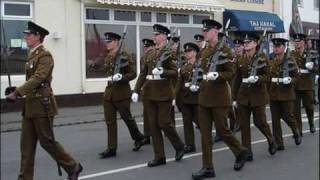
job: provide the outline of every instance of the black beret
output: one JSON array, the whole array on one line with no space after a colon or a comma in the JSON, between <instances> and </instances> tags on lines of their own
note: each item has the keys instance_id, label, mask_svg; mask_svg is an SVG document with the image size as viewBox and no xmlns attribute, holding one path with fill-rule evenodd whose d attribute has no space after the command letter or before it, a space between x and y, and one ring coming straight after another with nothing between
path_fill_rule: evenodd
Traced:
<instances>
[{"instance_id":1,"label":"black beret","mask_svg":"<svg viewBox=\"0 0 320 180\"><path fill-rule=\"evenodd\" d=\"M167 35L169 35L170 34L170 30L165 26L158 24L154 24L153 27L154 34L163 33Z\"/></svg>"},{"instance_id":2,"label":"black beret","mask_svg":"<svg viewBox=\"0 0 320 180\"><path fill-rule=\"evenodd\" d=\"M296 33L292 35L292 38L295 40L306 40L306 37L308 37L304 34L300 33Z\"/></svg>"},{"instance_id":3,"label":"black beret","mask_svg":"<svg viewBox=\"0 0 320 180\"><path fill-rule=\"evenodd\" d=\"M243 44L243 40L239 38L240 39L234 39L233 42L235 44Z\"/></svg>"},{"instance_id":4,"label":"black beret","mask_svg":"<svg viewBox=\"0 0 320 180\"><path fill-rule=\"evenodd\" d=\"M103 35L105 35L105 40L107 41L120 40L121 38L121 36L115 33L111 32L107 32Z\"/></svg>"},{"instance_id":5,"label":"black beret","mask_svg":"<svg viewBox=\"0 0 320 180\"><path fill-rule=\"evenodd\" d=\"M41 36L45 36L49 34L49 31L33 22L29 21L28 24L27 29L22 32L27 34L30 33L35 34L39 34Z\"/></svg>"},{"instance_id":6,"label":"black beret","mask_svg":"<svg viewBox=\"0 0 320 180\"><path fill-rule=\"evenodd\" d=\"M287 41L288 43L288 40L283 38L274 38L270 41L272 41L274 45L285 45L286 43Z\"/></svg>"},{"instance_id":7,"label":"black beret","mask_svg":"<svg viewBox=\"0 0 320 180\"><path fill-rule=\"evenodd\" d=\"M196 34L194 37L195 41L203 41L204 40L204 36L200 34Z\"/></svg>"},{"instance_id":8,"label":"black beret","mask_svg":"<svg viewBox=\"0 0 320 180\"><path fill-rule=\"evenodd\" d=\"M175 42L179 42L180 41L180 37L172 37L172 41Z\"/></svg>"},{"instance_id":9,"label":"black beret","mask_svg":"<svg viewBox=\"0 0 320 180\"><path fill-rule=\"evenodd\" d=\"M208 30L212 28L219 30L220 30L222 26L220 22L219 24L219 22L212 19L205 19L202 21L203 27L202 29L205 31Z\"/></svg>"},{"instance_id":10,"label":"black beret","mask_svg":"<svg viewBox=\"0 0 320 180\"><path fill-rule=\"evenodd\" d=\"M258 41L260 38L258 34L254 32L250 32L252 33L248 33L244 34L243 40L245 41L248 40Z\"/></svg>"},{"instance_id":11,"label":"black beret","mask_svg":"<svg viewBox=\"0 0 320 180\"><path fill-rule=\"evenodd\" d=\"M154 46L155 44L153 40L149 39L143 39L142 42L143 42L143 46L146 47Z\"/></svg>"},{"instance_id":12,"label":"black beret","mask_svg":"<svg viewBox=\"0 0 320 180\"><path fill-rule=\"evenodd\" d=\"M183 46L185 50L185 52L189 50L193 50L197 52L197 54L200 50L198 46L194 43L190 42L187 43L183 45L185 46Z\"/></svg>"}]
</instances>

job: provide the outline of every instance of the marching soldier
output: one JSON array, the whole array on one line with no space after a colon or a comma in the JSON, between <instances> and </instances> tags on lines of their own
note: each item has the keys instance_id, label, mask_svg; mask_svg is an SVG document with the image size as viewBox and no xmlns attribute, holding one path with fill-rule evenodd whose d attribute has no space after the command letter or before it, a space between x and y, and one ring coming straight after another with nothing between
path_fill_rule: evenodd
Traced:
<instances>
[{"instance_id":1,"label":"marching soldier","mask_svg":"<svg viewBox=\"0 0 320 180\"><path fill-rule=\"evenodd\" d=\"M144 97L144 90L142 85L141 92L141 98L143 105L143 113L144 131L144 135L146 139L145 142L145 144L150 144L150 137L151 135L150 130L148 117L147 112L147 107L146 100L142 97ZM155 45L154 41L150 39L143 39L142 42L143 42L143 46L144 56L142 57L140 62L144 65L146 60L147 54L148 53L152 51L154 49ZM138 102L138 99L133 99L132 98L133 102ZM143 66L142 69L144 68Z\"/></svg>"},{"instance_id":2,"label":"marching soldier","mask_svg":"<svg viewBox=\"0 0 320 180\"><path fill-rule=\"evenodd\" d=\"M313 92L314 90L312 74L317 72L319 67L316 62L316 58L312 58L311 56L316 53L311 52L309 53L305 46L306 46L306 35L302 34L293 34L295 49L292 53L293 58L294 57L299 69L299 74L295 88L296 97L295 106L295 117L297 121L297 124L300 135L302 136L302 130L301 107L301 100L303 103L307 116L311 133L315 133L314 118L314 101Z\"/></svg>"},{"instance_id":3,"label":"marching soldier","mask_svg":"<svg viewBox=\"0 0 320 180\"><path fill-rule=\"evenodd\" d=\"M215 177L215 173L212 161L212 140L211 136L212 128L212 123L214 122L217 131L224 141L234 154L236 158L234 166L235 171L241 170L245 163L248 152L248 150L240 145L240 143L233 135L229 128L228 129L227 117L231 104L231 95L228 89L228 83L232 78L234 74L234 69L232 65L232 56L231 49L224 44L220 44L218 41L218 32L222 26L218 21L207 19L203 21L203 32L205 39L208 43L208 47L204 49L201 55L201 66L205 75L200 85L199 94L199 122L201 134L202 149L203 153L202 158L203 162L202 169L192 174L193 179L202 179L210 177ZM213 59L215 53L220 53L217 59Z\"/></svg>"},{"instance_id":4,"label":"marching soldier","mask_svg":"<svg viewBox=\"0 0 320 180\"><path fill-rule=\"evenodd\" d=\"M127 52L121 51L120 42L121 36L112 32L108 32L104 34L105 36L105 48L109 51L108 55L104 59L105 62L104 67L108 79L103 98L104 115L107 127L108 137L108 145L107 149L99 154L101 159L107 158L111 157L116 156L117 144L117 110L124 121L128 128L132 139L135 141L133 151L138 151L144 143L145 140L144 137L139 130L135 121L131 114L130 110L131 92L129 81L133 80L137 76L133 69L133 62L131 56ZM120 62L117 62L119 57L117 56L121 56ZM117 63L119 63L117 67Z\"/></svg>"},{"instance_id":5,"label":"marching soldier","mask_svg":"<svg viewBox=\"0 0 320 180\"><path fill-rule=\"evenodd\" d=\"M272 38L273 46L273 52L274 56L270 61L271 82L269 90L270 98L270 105L272 118L272 122L273 132L277 146L277 150L284 150L284 145L282 135L281 124L280 119L282 118L288 125L291 129L295 137L295 142L298 146L301 142L301 139L298 135L298 131L294 117L293 113L294 107L295 94L294 87L294 83L298 74L297 73L297 66L293 58L286 57L285 51L286 47L287 39L279 38Z\"/></svg>"},{"instance_id":6,"label":"marching soldier","mask_svg":"<svg viewBox=\"0 0 320 180\"><path fill-rule=\"evenodd\" d=\"M198 76L200 76L200 68L200 64L197 59L197 53L199 53L200 49L196 44L192 43L185 43L184 46L184 50L187 61L181 68L180 72L180 77L177 84L176 88L176 92L179 92L181 97L181 110L183 118L184 130L185 145L184 152L187 153L194 152L196 151L194 134L193 121L199 128L198 121L198 87L199 89L198 80ZM199 68L197 71L196 68ZM192 74L197 73L199 74Z\"/></svg>"},{"instance_id":7,"label":"marching soldier","mask_svg":"<svg viewBox=\"0 0 320 180\"><path fill-rule=\"evenodd\" d=\"M276 145L270 129L266 119L266 112L265 114L266 105L269 102L267 88L267 83L269 80L269 69L266 54L258 52L257 48L259 39L258 35L254 33L247 33L244 38L244 54L241 58L237 60L236 65L236 78L234 82L234 96L235 100L238 107L240 117L241 129L242 145L249 149L250 154L247 159L247 161L252 161L253 159L251 144L251 139L250 116L252 112L253 118L254 124L267 139L269 146L269 153L273 156L276 152ZM254 75L250 73L255 70L252 68L255 68L256 74Z\"/></svg>"},{"instance_id":8,"label":"marching soldier","mask_svg":"<svg viewBox=\"0 0 320 180\"><path fill-rule=\"evenodd\" d=\"M53 58L50 52L44 48L43 43L44 39L49 33L46 29L32 22L28 22L28 27L24 32L24 38L30 50L29 53L26 65L26 82L19 87L15 88L11 87L9 89L14 92L6 92L8 100L16 100L16 98L25 96L22 125L21 140L21 167L18 179L21 180L32 180L34 175L34 164L37 142L39 139L40 144L51 156L57 162L60 176L61 175L60 166L68 173L68 180L77 180L79 175L83 168L80 163L77 162L67 153L59 142L55 141L53 130L53 119L57 112L57 106L53 92L51 87L52 75L54 64Z\"/></svg>"},{"instance_id":9,"label":"marching soldier","mask_svg":"<svg viewBox=\"0 0 320 180\"><path fill-rule=\"evenodd\" d=\"M206 46L206 41L204 40L204 36L200 34L196 34L195 36L194 34L194 38L196 43L200 49L200 53L201 51L201 50L205 48Z\"/></svg>"},{"instance_id":10,"label":"marching soldier","mask_svg":"<svg viewBox=\"0 0 320 180\"><path fill-rule=\"evenodd\" d=\"M166 164L166 160L164 148L164 144L161 129L170 141L176 151L175 160L180 161L184 154L184 145L180 139L171 119L170 118L171 107L174 96L172 80L173 79L177 78L177 68L172 59L171 47L167 43L167 38L170 33L169 29L163 25L155 24L153 27L154 33L154 37L153 39L156 45L156 49L152 50L147 56L143 70L141 71L134 90L132 97L138 98L142 86L144 83L144 97L146 100L149 121L153 144L153 148L155 155L154 159L148 162L148 167L152 167Z\"/></svg>"}]
</instances>

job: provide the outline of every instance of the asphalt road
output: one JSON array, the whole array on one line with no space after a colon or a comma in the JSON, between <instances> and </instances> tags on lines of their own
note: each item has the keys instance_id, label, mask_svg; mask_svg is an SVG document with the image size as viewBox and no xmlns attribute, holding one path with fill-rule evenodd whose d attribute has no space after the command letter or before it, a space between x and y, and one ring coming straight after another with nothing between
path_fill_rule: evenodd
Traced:
<instances>
[{"instance_id":1,"label":"asphalt road","mask_svg":"<svg viewBox=\"0 0 320 180\"><path fill-rule=\"evenodd\" d=\"M200 132L196 130L196 140L197 152L192 154L187 154L181 162L174 162L174 149L165 137L165 145L167 161L167 165L151 168L147 167L145 163L153 158L153 151L151 145L144 146L139 152L132 152L133 142L130 138L129 133L122 120L118 120L118 149L116 157L108 159L100 160L97 154L106 148L107 139L105 123L101 121L102 117L101 109L95 110L100 107L83 107L79 108L67 108L61 110L56 124L63 122L74 122L74 119L81 120L91 121L91 123L70 123L69 126L61 126L55 127L56 140L63 144L66 150L84 165L84 170L79 179L96 180L187 180L191 179L191 173L201 168L201 155ZM285 151L278 152L275 156L270 156L267 150L268 144L262 134L254 127L252 127L252 136L254 161L247 163L242 171L238 172L233 170L233 164L235 159L230 151L223 142L214 144L213 157L217 180L319 180L319 112L315 112L315 116L317 131L315 134L310 134L307 121L304 115L304 127L305 133L303 137L303 143L299 146L295 145L291 133L286 125L282 123L285 145ZM19 128L15 131L1 132L1 180L12 180L17 179L17 175L19 171L20 155L20 133ZM38 145L36 158L35 171L35 180L58 180L56 164L46 152ZM178 134L183 138L183 126L180 114L177 114L176 122ZM1 114L2 119L1 122L5 119L20 119L20 113L9 113L7 114ZM140 129L143 129L142 119L138 115L136 119ZM141 106L139 107L133 107L134 113L141 112ZM13 123L2 124L1 130L6 129L4 126L12 126ZM268 120L271 120L269 110L267 111ZM240 139L240 133L236 133L238 139ZM66 178L66 172L61 179ZM20 122L16 122L18 127Z\"/></svg>"}]
</instances>

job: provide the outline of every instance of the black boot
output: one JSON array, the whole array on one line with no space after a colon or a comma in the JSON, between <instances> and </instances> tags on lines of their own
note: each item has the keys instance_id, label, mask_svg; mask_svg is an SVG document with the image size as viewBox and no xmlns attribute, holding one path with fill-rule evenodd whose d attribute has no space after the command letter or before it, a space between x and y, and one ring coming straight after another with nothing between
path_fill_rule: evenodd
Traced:
<instances>
[{"instance_id":1,"label":"black boot","mask_svg":"<svg viewBox=\"0 0 320 180\"><path fill-rule=\"evenodd\" d=\"M164 158L160 158L162 159L155 160L155 159L150 161L147 163L148 167L153 167L166 164L166 159Z\"/></svg>"},{"instance_id":2,"label":"black boot","mask_svg":"<svg viewBox=\"0 0 320 180\"><path fill-rule=\"evenodd\" d=\"M196 152L196 150L195 145L186 145L184 148L184 153L189 153Z\"/></svg>"},{"instance_id":3,"label":"black boot","mask_svg":"<svg viewBox=\"0 0 320 180\"><path fill-rule=\"evenodd\" d=\"M273 141L271 142L269 142L269 146L268 150L270 154L271 155L272 155L276 154L277 148L278 148L275 142Z\"/></svg>"},{"instance_id":4,"label":"black boot","mask_svg":"<svg viewBox=\"0 0 320 180\"><path fill-rule=\"evenodd\" d=\"M284 151L285 149L284 145L278 145L277 150L278 151Z\"/></svg>"},{"instance_id":5,"label":"black boot","mask_svg":"<svg viewBox=\"0 0 320 180\"><path fill-rule=\"evenodd\" d=\"M216 134L215 139L214 137L214 142L218 142L222 141L222 139L220 135Z\"/></svg>"},{"instance_id":6,"label":"black boot","mask_svg":"<svg viewBox=\"0 0 320 180\"><path fill-rule=\"evenodd\" d=\"M114 149L108 149L104 151L100 153L99 152L100 159L103 159L111 157L116 156L116 150Z\"/></svg>"},{"instance_id":7,"label":"black boot","mask_svg":"<svg viewBox=\"0 0 320 180\"><path fill-rule=\"evenodd\" d=\"M184 146L181 147L183 148L179 148L181 149L176 150L175 159L177 161L179 161L183 158L184 154Z\"/></svg>"},{"instance_id":8,"label":"black boot","mask_svg":"<svg viewBox=\"0 0 320 180\"><path fill-rule=\"evenodd\" d=\"M295 134L294 136L294 140L296 145L300 145L302 141L302 139L300 135L299 134Z\"/></svg>"},{"instance_id":9,"label":"black boot","mask_svg":"<svg viewBox=\"0 0 320 180\"><path fill-rule=\"evenodd\" d=\"M135 151L139 151L140 149L143 145L143 138L142 140L138 140L134 142L134 148L131 150Z\"/></svg>"},{"instance_id":10,"label":"black boot","mask_svg":"<svg viewBox=\"0 0 320 180\"><path fill-rule=\"evenodd\" d=\"M310 124L309 127L310 127L310 131L311 133L315 133L316 131L314 124Z\"/></svg>"},{"instance_id":11,"label":"black boot","mask_svg":"<svg viewBox=\"0 0 320 180\"><path fill-rule=\"evenodd\" d=\"M247 161L249 154L250 154L248 150L243 150L238 156L237 158L236 156L236 160L234 166L234 170L238 171L242 169L245 164L246 160Z\"/></svg>"},{"instance_id":12,"label":"black boot","mask_svg":"<svg viewBox=\"0 0 320 180\"><path fill-rule=\"evenodd\" d=\"M215 172L213 168L203 168L198 171L199 172L192 173L192 176L193 180L201 180L205 178L215 177L215 175L216 177Z\"/></svg>"},{"instance_id":13,"label":"black boot","mask_svg":"<svg viewBox=\"0 0 320 180\"><path fill-rule=\"evenodd\" d=\"M250 150L247 155L246 157L246 161L251 161L249 162L253 161L253 155L251 151L252 150Z\"/></svg>"},{"instance_id":14,"label":"black boot","mask_svg":"<svg viewBox=\"0 0 320 180\"><path fill-rule=\"evenodd\" d=\"M151 144L150 136L145 136L145 137L142 141L142 145L146 145Z\"/></svg>"},{"instance_id":15,"label":"black boot","mask_svg":"<svg viewBox=\"0 0 320 180\"><path fill-rule=\"evenodd\" d=\"M75 167L73 171L73 172L68 175L68 180L78 180L79 174L82 172L83 168L81 164L79 162Z\"/></svg>"}]
</instances>

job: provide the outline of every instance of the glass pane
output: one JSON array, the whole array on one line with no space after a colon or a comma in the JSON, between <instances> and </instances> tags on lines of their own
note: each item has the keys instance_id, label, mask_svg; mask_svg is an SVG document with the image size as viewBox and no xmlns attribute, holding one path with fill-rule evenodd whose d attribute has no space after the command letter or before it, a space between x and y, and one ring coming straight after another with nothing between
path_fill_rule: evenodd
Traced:
<instances>
[{"instance_id":1,"label":"glass pane","mask_svg":"<svg viewBox=\"0 0 320 180\"><path fill-rule=\"evenodd\" d=\"M104 59L106 53L104 49L103 41L105 32L115 32L121 35L123 31L124 25L116 25L112 24L108 25L96 24L85 24L86 34L86 40L85 44L86 48L86 78L102 78L106 77L105 74L105 70L103 69ZM132 25L127 27L127 33L126 38L123 45L123 49L133 56L134 62L135 67L136 55L136 26ZM90 68L90 64L95 64L95 68Z\"/></svg>"},{"instance_id":2,"label":"glass pane","mask_svg":"<svg viewBox=\"0 0 320 180\"><path fill-rule=\"evenodd\" d=\"M105 9L86 9L86 18L89 19L104 20L109 20L109 10Z\"/></svg>"},{"instance_id":3,"label":"glass pane","mask_svg":"<svg viewBox=\"0 0 320 180\"><path fill-rule=\"evenodd\" d=\"M1 62L1 75L3 75L7 74L6 64L8 61L9 72L12 74L24 74L25 72L25 65L27 57L27 50L26 45L23 39L23 33L22 33L25 29L27 25L27 21L4 20L2 22L3 31L1 31L1 58L0 56Z\"/></svg>"},{"instance_id":4,"label":"glass pane","mask_svg":"<svg viewBox=\"0 0 320 180\"><path fill-rule=\"evenodd\" d=\"M124 21L135 21L136 19L136 15L134 11L122 11L116 10L118 11L114 11L114 18L115 20Z\"/></svg>"},{"instance_id":5,"label":"glass pane","mask_svg":"<svg viewBox=\"0 0 320 180\"><path fill-rule=\"evenodd\" d=\"M28 4L13 4L5 3L4 6L4 13L5 15L18 16L30 16L30 5Z\"/></svg>"},{"instance_id":6,"label":"glass pane","mask_svg":"<svg viewBox=\"0 0 320 180\"><path fill-rule=\"evenodd\" d=\"M166 13L157 13L156 16L157 22L161 22L165 23L166 21Z\"/></svg>"},{"instance_id":7,"label":"glass pane","mask_svg":"<svg viewBox=\"0 0 320 180\"><path fill-rule=\"evenodd\" d=\"M189 24L189 15L181 14L172 14L171 17L171 22L174 23L178 23Z\"/></svg>"},{"instance_id":8,"label":"glass pane","mask_svg":"<svg viewBox=\"0 0 320 180\"><path fill-rule=\"evenodd\" d=\"M152 13L150 12L141 12L141 21L144 22L151 22L152 20Z\"/></svg>"},{"instance_id":9,"label":"glass pane","mask_svg":"<svg viewBox=\"0 0 320 180\"><path fill-rule=\"evenodd\" d=\"M205 15L193 15L193 24L202 24L202 20L207 19L209 19L209 16Z\"/></svg>"}]
</instances>

